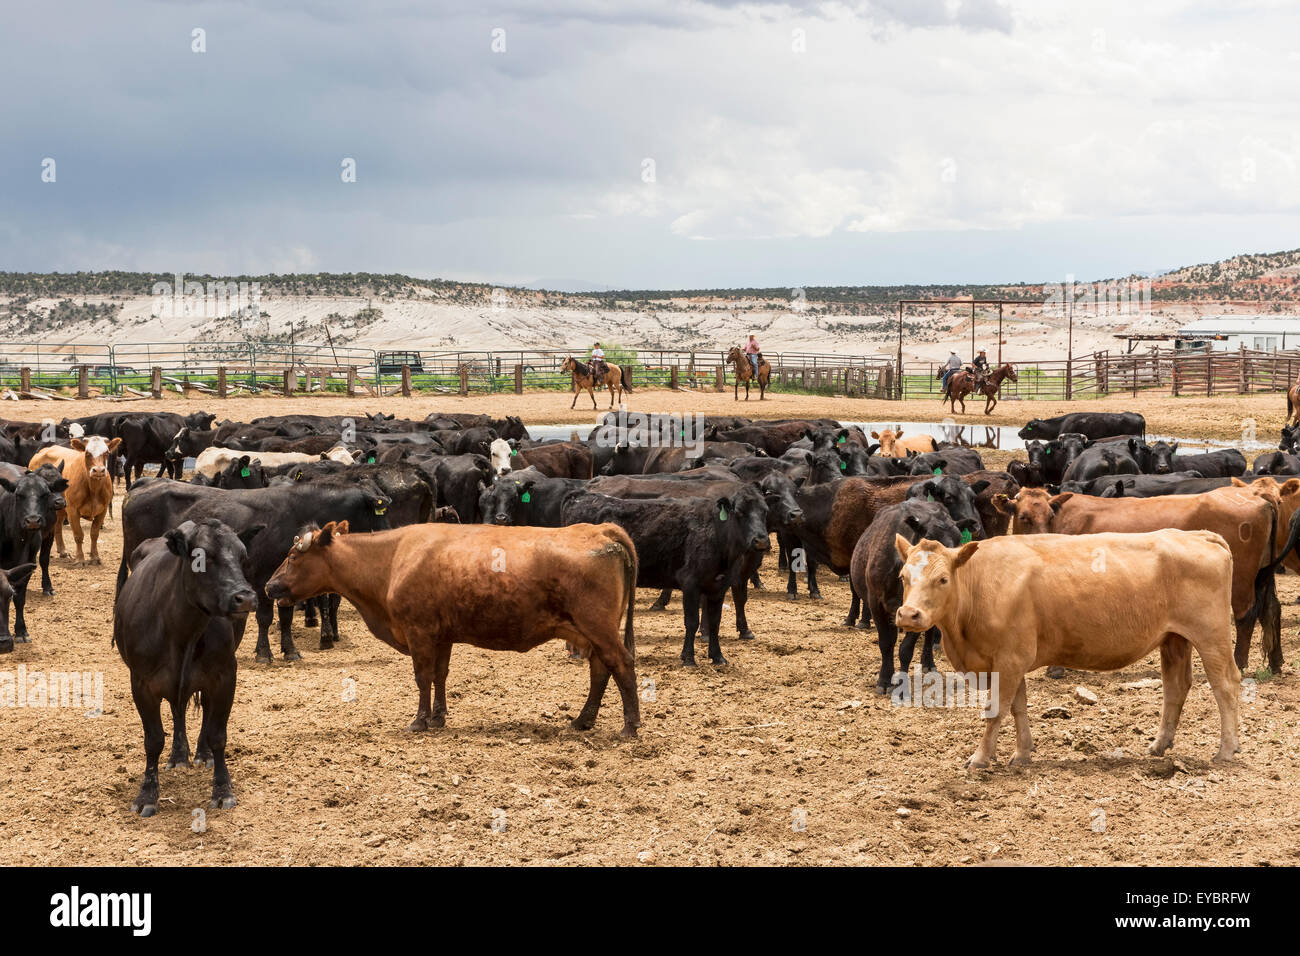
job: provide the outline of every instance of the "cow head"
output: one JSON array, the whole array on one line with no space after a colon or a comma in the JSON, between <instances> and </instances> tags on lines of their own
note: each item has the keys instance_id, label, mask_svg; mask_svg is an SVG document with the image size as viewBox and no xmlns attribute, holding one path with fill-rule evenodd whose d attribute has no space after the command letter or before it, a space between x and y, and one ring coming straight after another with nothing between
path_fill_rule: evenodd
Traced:
<instances>
[{"instance_id":1,"label":"cow head","mask_svg":"<svg viewBox=\"0 0 1300 956\"><path fill-rule=\"evenodd\" d=\"M732 548L739 552L765 552L770 550L770 542L767 524L768 512L763 493L751 484L741 487L733 497L719 497L713 503L714 510L713 518L721 538L729 544L727 552L732 554Z\"/></svg>"},{"instance_id":2,"label":"cow head","mask_svg":"<svg viewBox=\"0 0 1300 956\"><path fill-rule=\"evenodd\" d=\"M67 506L62 495L52 490L41 477L34 473L27 473L13 482L0 475L0 488L13 495L16 523L19 528L29 531L41 529L52 515Z\"/></svg>"},{"instance_id":3,"label":"cow head","mask_svg":"<svg viewBox=\"0 0 1300 956\"><path fill-rule=\"evenodd\" d=\"M908 456L906 474L913 476L929 474L942 474L948 466L947 459L940 457L916 456Z\"/></svg>"},{"instance_id":4,"label":"cow head","mask_svg":"<svg viewBox=\"0 0 1300 956\"><path fill-rule=\"evenodd\" d=\"M509 474L513 469L512 460L518 453L516 441L497 438L492 441L489 447L488 456L494 476L503 476Z\"/></svg>"},{"instance_id":5,"label":"cow head","mask_svg":"<svg viewBox=\"0 0 1300 956\"><path fill-rule=\"evenodd\" d=\"M502 525L531 524L532 522L522 519L534 508L533 498L537 477L519 478L504 476L489 486L481 486L479 502L480 523Z\"/></svg>"},{"instance_id":6,"label":"cow head","mask_svg":"<svg viewBox=\"0 0 1300 956\"><path fill-rule=\"evenodd\" d=\"M121 443L120 437L107 440L99 436L93 436L84 439L76 437L70 441L70 448L83 453L86 472L92 480L109 480L109 457Z\"/></svg>"},{"instance_id":7,"label":"cow head","mask_svg":"<svg viewBox=\"0 0 1300 956\"><path fill-rule=\"evenodd\" d=\"M312 524L301 529L287 555L266 585L266 594L282 606L287 606L332 590L334 586L330 568L332 545L337 537L347 536L349 528L348 521L328 522L323 528Z\"/></svg>"},{"instance_id":8,"label":"cow head","mask_svg":"<svg viewBox=\"0 0 1300 956\"><path fill-rule=\"evenodd\" d=\"M260 524L237 533L216 519L208 519L201 522L187 521L164 535L168 550L179 558L182 575L182 591L189 602L211 616L225 616L250 612L256 608L257 596L248 580L249 566L248 547L265 526Z\"/></svg>"},{"instance_id":9,"label":"cow head","mask_svg":"<svg viewBox=\"0 0 1300 956\"><path fill-rule=\"evenodd\" d=\"M1009 498L1005 495L996 495L993 499L994 506L999 512L1012 518L1011 534L1037 534L1050 532L1052 521L1063 503L1073 496L1069 491L1052 497L1043 488L1022 488L1014 498Z\"/></svg>"},{"instance_id":10,"label":"cow head","mask_svg":"<svg viewBox=\"0 0 1300 956\"><path fill-rule=\"evenodd\" d=\"M234 459L216 477L214 484L218 487L228 489L264 488L268 486L268 480L261 462L248 455L243 455ZM301 477L305 472L299 468L294 475Z\"/></svg>"},{"instance_id":11,"label":"cow head","mask_svg":"<svg viewBox=\"0 0 1300 956\"><path fill-rule=\"evenodd\" d=\"M1293 425L1284 425L1281 431L1281 440L1279 445L1279 449L1284 452L1297 453L1298 441L1300 438L1300 423Z\"/></svg>"},{"instance_id":12,"label":"cow head","mask_svg":"<svg viewBox=\"0 0 1300 956\"><path fill-rule=\"evenodd\" d=\"M830 449L817 453L808 453L807 461L809 470L807 484L822 484L837 480L845 476L848 466L846 460L841 457L838 450Z\"/></svg>"},{"instance_id":13,"label":"cow head","mask_svg":"<svg viewBox=\"0 0 1300 956\"><path fill-rule=\"evenodd\" d=\"M901 426L894 429L884 429L879 432L873 431L870 433L870 437L878 440L880 452L881 456L893 456L894 452L894 447L897 441L902 438L903 432Z\"/></svg>"},{"instance_id":14,"label":"cow head","mask_svg":"<svg viewBox=\"0 0 1300 956\"><path fill-rule=\"evenodd\" d=\"M1036 418L1031 420L1017 433L1019 438L1028 440L1041 437L1046 438L1050 437L1049 432L1052 430L1046 421Z\"/></svg>"},{"instance_id":15,"label":"cow head","mask_svg":"<svg viewBox=\"0 0 1300 956\"><path fill-rule=\"evenodd\" d=\"M841 474L848 477L869 475L871 470L868 461L871 452L864 449L857 442L848 441L842 444L837 444L834 449L844 466L841 470Z\"/></svg>"},{"instance_id":16,"label":"cow head","mask_svg":"<svg viewBox=\"0 0 1300 956\"><path fill-rule=\"evenodd\" d=\"M1093 444L1087 436L1077 433L1065 433L1048 442L1046 448L1047 454L1051 459L1053 467L1063 474L1070 464L1085 450Z\"/></svg>"},{"instance_id":17,"label":"cow head","mask_svg":"<svg viewBox=\"0 0 1300 956\"><path fill-rule=\"evenodd\" d=\"M956 611L958 592L954 584L955 575L977 552L982 543L971 541L954 550L927 539L915 545L900 533L895 538L895 547L903 563L900 575L903 585L903 602L896 613L896 626L908 632L924 632L940 621L950 620Z\"/></svg>"},{"instance_id":18,"label":"cow head","mask_svg":"<svg viewBox=\"0 0 1300 956\"><path fill-rule=\"evenodd\" d=\"M784 530L802 525L804 520L803 511L796 498L798 485L786 475L778 472L771 472L758 483L768 510L768 526L770 530Z\"/></svg>"},{"instance_id":19,"label":"cow head","mask_svg":"<svg viewBox=\"0 0 1300 956\"><path fill-rule=\"evenodd\" d=\"M1175 458L1179 444L1177 441L1170 443L1158 441L1148 446L1149 461L1145 470L1155 474L1169 474L1174 470ZM1130 443L1135 440L1130 439Z\"/></svg>"},{"instance_id":20,"label":"cow head","mask_svg":"<svg viewBox=\"0 0 1300 956\"><path fill-rule=\"evenodd\" d=\"M911 486L908 490L906 499L933 501L943 506L961 531L970 533L972 538L984 538L985 532L976 505L978 494L988 487L989 481L981 480L969 485L961 479L949 476L937 476Z\"/></svg>"}]
</instances>

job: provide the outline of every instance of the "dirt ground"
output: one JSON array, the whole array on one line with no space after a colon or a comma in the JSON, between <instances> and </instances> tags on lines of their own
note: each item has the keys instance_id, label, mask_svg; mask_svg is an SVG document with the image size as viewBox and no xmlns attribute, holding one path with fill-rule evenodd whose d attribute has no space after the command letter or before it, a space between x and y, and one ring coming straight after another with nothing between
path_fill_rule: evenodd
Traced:
<instances>
[{"instance_id":1,"label":"dirt ground","mask_svg":"<svg viewBox=\"0 0 1300 956\"><path fill-rule=\"evenodd\" d=\"M251 626L242 648L228 754L239 806L206 813L206 832L194 832L191 810L207 806L212 774L200 769L161 770L162 809L146 821L128 812L145 762L140 723L130 698L127 669L109 644L113 580L120 551L120 524L111 519L101 543L102 567L51 563L57 596L28 601L32 641L0 659L0 671L103 671L104 715L89 718L79 709L3 708L0 780L0 864L633 864L966 864L995 859L1066 865L1147 864L1290 864L1300 863L1300 736L1297 726L1300 609L1296 577L1282 577L1286 671L1252 685L1242 708L1242 752L1234 765L1211 765L1218 739L1216 707L1199 667L1171 757L1147 757L1161 705L1159 688L1124 689L1123 684L1160 676L1156 656L1113 674L1030 675L1028 704L1038 752L1031 767L967 772L962 763L976 745L980 722L973 710L897 707L872 692L879 657L873 632L844 628L848 584L823 579L824 602L788 601L772 561L762 575L768 590L752 595L748 615L759 640L739 643L729 609L721 625L728 666L685 669L678 662L682 623L679 595L668 612L648 612L654 593L640 591L636 628L644 726L637 741L620 740L621 710L612 684L593 732L566 729L585 697L587 666L567 663L558 643L518 656L458 647L451 658L448 727L421 735L406 732L417 698L409 660L372 637L346 602L340 612L341 644L318 652L315 632L294 627L304 659L275 665L254 665ZM590 422L592 415L567 412L568 395L372 400L269 399L159 403L174 410L204 406L241 419L288 410L388 411L420 417L435 408L521 414L529 422ZM1157 432L1230 438L1253 416L1261 435L1275 434L1286 409L1281 395L1227 399L1112 400L1074 405L1087 410L1136 407ZM939 416L917 404L775 396L746 410L767 417L817 415L856 420L930 420ZM636 393L634 410L732 412L731 396ZM1068 410L1053 403L1005 403L991 424L1012 424ZM60 403L49 414L86 415L106 402ZM39 420L48 407L14 403L7 416ZM1078 700L1075 686L1092 689L1099 703ZM1070 719L1045 719L1044 711L1059 704ZM1004 727L1000 755L1009 757L1012 732ZM1249 671L1261 665L1256 639Z\"/></svg>"}]
</instances>

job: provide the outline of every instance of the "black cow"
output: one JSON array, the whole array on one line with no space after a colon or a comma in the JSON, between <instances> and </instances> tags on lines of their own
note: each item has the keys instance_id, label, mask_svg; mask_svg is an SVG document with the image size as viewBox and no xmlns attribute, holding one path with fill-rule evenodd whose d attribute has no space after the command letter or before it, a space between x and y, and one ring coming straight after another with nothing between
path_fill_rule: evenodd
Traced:
<instances>
[{"instance_id":1,"label":"black cow","mask_svg":"<svg viewBox=\"0 0 1300 956\"><path fill-rule=\"evenodd\" d=\"M1126 445L1119 443L1097 443L1084 450L1070 465L1062 477L1062 482L1087 482L1106 476L1141 474L1142 470L1140 462L1132 452L1136 449L1142 455L1141 446Z\"/></svg>"},{"instance_id":2,"label":"black cow","mask_svg":"<svg viewBox=\"0 0 1300 956\"><path fill-rule=\"evenodd\" d=\"M1235 448L1224 449L1202 454L1178 455L1178 441L1170 443L1160 441L1150 444L1150 461L1146 471L1153 474L1167 474L1180 471L1197 471L1206 477L1238 477L1245 474L1248 467L1245 457Z\"/></svg>"},{"instance_id":3,"label":"black cow","mask_svg":"<svg viewBox=\"0 0 1300 956\"><path fill-rule=\"evenodd\" d=\"M263 527L254 525L237 534L214 518L200 522L186 521L162 537L142 542L129 557L131 576L121 588L114 606L113 640L130 671L132 695L144 727L146 769L131 810L146 818L157 812L159 799L158 763L165 737L160 711L161 700L169 701L173 718L173 745L167 768L190 766L190 754L185 725L185 706L197 694L203 717L195 755L199 762L214 769L210 809L229 809L237 804L225 758L228 720L235 694L237 666L235 652L239 642L231 615L245 616L259 601L247 577L250 563L247 548Z\"/></svg>"},{"instance_id":4,"label":"black cow","mask_svg":"<svg viewBox=\"0 0 1300 956\"><path fill-rule=\"evenodd\" d=\"M259 489L227 490L171 481L157 481L133 489L122 508L123 556L116 581L119 592L129 576L127 556L145 540L160 536L187 520L201 521L212 517L239 531L259 525L265 528L251 547L252 574L250 578L258 592L256 660L265 663L272 661L268 635L276 605L264 594L264 586L290 548L297 530L312 521L346 520L357 532L390 528L387 512L391 500L378 492L355 486L310 485L274 486ZM280 615L281 650L286 661L301 659L291 635L292 607ZM236 623L236 633L242 637L246 621L242 616Z\"/></svg>"},{"instance_id":5,"label":"black cow","mask_svg":"<svg viewBox=\"0 0 1300 956\"><path fill-rule=\"evenodd\" d=\"M1284 452L1296 453L1300 451L1300 424L1288 426L1284 425L1281 431L1281 437L1279 449Z\"/></svg>"},{"instance_id":6,"label":"black cow","mask_svg":"<svg viewBox=\"0 0 1300 956\"><path fill-rule=\"evenodd\" d=\"M1277 476L1300 476L1300 456L1280 451L1261 454L1255 460L1251 469L1251 473L1258 476L1266 475Z\"/></svg>"},{"instance_id":7,"label":"black cow","mask_svg":"<svg viewBox=\"0 0 1300 956\"><path fill-rule=\"evenodd\" d=\"M18 570L24 565L37 565L46 534L52 534L57 513L67 506L62 494L51 489L40 475L29 472L13 480L0 474L0 569L15 573L11 581L15 614L13 633L13 642L28 642L29 636L25 620L25 609L30 572L23 574ZM8 635L8 600L4 604L4 634ZM46 546L46 567L48 567L48 546Z\"/></svg>"},{"instance_id":8,"label":"black cow","mask_svg":"<svg viewBox=\"0 0 1300 956\"><path fill-rule=\"evenodd\" d=\"M734 497L630 500L587 493L570 496L561 507L564 524L613 522L626 530L635 543L639 560L638 587L675 588L682 590L685 630L681 659L686 666L695 666L694 641L702 619L710 659L716 666L727 663L720 649L719 635L722 604L727 587L746 577L751 556L771 550L767 527L767 507L760 490L744 485Z\"/></svg>"},{"instance_id":9,"label":"black cow","mask_svg":"<svg viewBox=\"0 0 1300 956\"><path fill-rule=\"evenodd\" d=\"M1127 489L1174 485L1192 478L1203 477L1197 472L1180 472L1167 475L1159 475L1131 474L1119 476L1107 475L1086 481L1068 481L1061 484L1060 491L1102 497L1121 497L1128 493ZM1135 494L1131 496L1145 496Z\"/></svg>"},{"instance_id":10,"label":"black cow","mask_svg":"<svg viewBox=\"0 0 1300 956\"><path fill-rule=\"evenodd\" d=\"M1099 497L1150 497L1168 495L1193 495L1229 486L1233 479L1225 477L1188 477L1199 472L1176 472L1166 475L1143 475L1128 479L1113 479L1108 488L1105 480L1101 481Z\"/></svg>"},{"instance_id":11,"label":"black cow","mask_svg":"<svg viewBox=\"0 0 1300 956\"><path fill-rule=\"evenodd\" d=\"M460 523L478 523L477 505L481 482L484 486L492 481L492 469L488 458L482 455L472 454L440 457L417 463L421 473L432 476L439 506L455 507Z\"/></svg>"},{"instance_id":12,"label":"black cow","mask_svg":"<svg viewBox=\"0 0 1300 956\"><path fill-rule=\"evenodd\" d=\"M936 451L918 454L911 453L905 458L892 460L902 464L907 469L905 473L912 475L941 474L962 475L984 470L984 464L978 453L968 448L950 447Z\"/></svg>"},{"instance_id":13,"label":"black cow","mask_svg":"<svg viewBox=\"0 0 1300 956\"><path fill-rule=\"evenodd\" d=\"M533 468L526 468L497 478L490 486L483 486L478 505L481 523L489 524L546 527L562 527L561 507L567 496L585 490L587 482L581 479L552 478Z\"/></svg>"},{"instance_id":14,"label":"black cow","mask_svg":"<svg viewBox=\"0 0 1300 956\"><path fill-rule=\"evenodd\" d=\"M881 653L881 664L875 690L882 695L890 692L894 676L894 650L897 639L896 613L903 600L902 562L894 543L899 534L914 544L923 539L935 540L950 548L962 544L962 533L944 507L938 502L910 499L881 510L858 541L853 554L850 577L853 594L852 604L846 624L851 625L858 619L860 603L865 606L859 627L865 627L868 612L875 624ZM926 632L922 650L922 671L935 671L934 648L939 642L940 634L936 627ZM899 671L904 675L908 673L918 633L907 633L899 649Z\"/></svg>"},{"instance_id":15,"label":"black cow","mask_svg":"<svg viewBox=\"0 0 1300 956\"><path fill-rule=\"evenodd\" d=\"M1128 412L1114 413L1085 412L1068 414L1045 420L1033 419L1017 433L1021 439L1049 440L1065 433L1079 433L1093 440L1122 435L1145 435L1146 429L1145 419L1140 414Z\"/></svg>"}]
</instances>

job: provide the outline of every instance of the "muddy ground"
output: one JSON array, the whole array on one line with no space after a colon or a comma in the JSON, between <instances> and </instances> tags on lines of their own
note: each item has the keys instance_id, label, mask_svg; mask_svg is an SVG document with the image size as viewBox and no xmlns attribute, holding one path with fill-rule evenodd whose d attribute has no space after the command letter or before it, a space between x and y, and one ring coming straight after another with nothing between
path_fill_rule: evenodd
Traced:
<instances>
[{"instance_id":1,"label":"muddy ground","mask_svg":"<svg viewBox=\"0 0 1300 956\"><path fill-rule=\"evenodd\" d=\"M371 636L346 602L340 616L342 642L331 651L316 651L316 632L296 626L302 661L270 666L254 664L251 631L240 650L240 681L230 728L230 761L239 807L206 813L206 833L193 831L191 810L208 805L210 770L163 770L161 812L145 821L128 812L144 766L142 738L125 667L108 641L121 527L111 520L100 545L106 564L84 568L54 559L55 599L33 596L27 612L34 640L0 659L0 671L102 671L105 712L90 718L80 709L0 708L0 864L502 864L597 863L724 864L964 864L994 859L1059 864L1297 864L1300 860L1298 579L1280 578L1287 670L1257 683L1242 710L1242 752L1235 765L1211 765L1219 734L1214 703L1199 668L1171 757L1146 756L1159 717L1160 689L1121 686L1160 675L1155 656L1115 674L1030 675L1028 703L1038 751L1030 768L962 769L980 731L973 711L897 707L872 692L879 657L873 632L844 628L848 585L823 580L824 602L789 601L770 561L748 611L758 641L738 643L730 609L722 617L727 667L680 668L680 599L666 612L648 612L653 592L639 592L637 634L644 725L637 741L620 740L620 707L612 685L595 730L582 734L566 728L585 696L587 667L568 663L557 643L518 656L458 647L451 660L448 727L420 735L406 732L417 702L410 662ZM285 410L389 411L420 416L435 408L517 413L534 422L591 421L589 414L567 418L568 395L373 400L245 399L204 405L242 419ZM1076 409L1141 409L1153 431L1233 438L1243 417L1256 417L1260 434L1274 434L1286 410L1281 395L1242 398L1087 402ZM928 405L784 396L762 403L766 418L816 414L851 419L929 420ZM638 393L633 409L731 413L731 396ZM1051 403L1005 403L994 425L1065 411ZM49 406L13 403L7 417L39 419ZM60 403L53 413L79 416L106 403ZM1066 707L1069 719L1045 719L1048 707ZM1092 689L1099 703L1078 700L1075 686ZM159 404L178 411L201 403L174 400ZM1009 757L1012 736L1004 729L1000 755ZM1249 671L1261 665L1257 639Z\"/></svg>"}]
</instances>

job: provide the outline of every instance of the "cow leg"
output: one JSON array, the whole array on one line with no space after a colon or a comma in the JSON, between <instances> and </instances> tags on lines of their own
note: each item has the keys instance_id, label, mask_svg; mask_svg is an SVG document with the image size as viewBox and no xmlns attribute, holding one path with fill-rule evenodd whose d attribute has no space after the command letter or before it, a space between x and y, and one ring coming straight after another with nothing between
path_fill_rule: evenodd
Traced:
<instances>
[{"instance_id":1,"label":"cow leg","mask_svg":"<svg viewBox=\"0 0 1300 956\"><path fill-rule=\"evenodd\" d=\"M777 570L785 570L788 568L788 553L785 536L778 534L778 549ZM1300 597L1296 601L1300 604Z\"/></svg>"},{"instance_id":2,"label":"cow leg","mask_svg":"<svg viewBox=\"0 0 1300 956\"><path fill-rule=\"evenodd\" d=\"M807 572L807 580L808 592L811 599L816 600L822 600L823 598L817 583L816 576L817 563L815 558L810 554L806 554Z\"/></svg>"},{"instance_id":3,"label":"cow leg","mask_svg":"<svg viewBox=\"0 0 1300 956\"><path fill-rule=\"evenodd\" d=\"M166 769L171 769L190 766L190 749L186 732L185 714L187 700L181 699L177 701L169 701L173 722L173 743Z\"/></svg>"},{"instance_id":4,"label":"cow leg","mask_svg":"<svg viewBox=\"0 0 1300 956\"><path fill-rule=\"evenodd\" d=\"M272 658L269 643L269 628L275 613L275 607L269 599L259 594L258 606L256 612L256 619L258 627L258 637L255 652L255 658L258 663L272 663ZM241 636L242 636L242 629L238 629Z\"/></svg>"},{"instance_id":5,"label":"cow leg","mask_svg":"<svg viewBox=\"0 0 1300 956\"><path fill-rule=\"evenodd\" d=\"M999 674L997 711L991 716L985 718L983 737L977 749L967 761L966 766L971 769L987 768L996 755L996 747L997 737L1002 719L1011 707L1024 682L1023 672L1019 678L1013 678L1011 669L996 666L998 662L994 660L994 666L990 671Z\"/></svg>"},{"instance_id":6,"label":"cow leg","mask_svg":"<svg viewBox=\"0 0 1300 956\"><path fill-rule=\"evenodd\" d=\"M694 650L694 642L700 623L700 606L701 596L699 591L684 589L682 593L685 632L681 659L684 665L690 667L696 666Z\"/></svg>"},{"instance_id":7,"label":"cow leg","mask_svg":"<svg viewBox=\"0 0 1300 956\"><path fill-rule=\"evenodd\" d=\"M1154 755L1163 755L1173 743L1177 726L1192 679L1191 645L1182 635L1169 634L1160 646L1163 700L1160 725L1155 741L1149 751Z\"/></svg>"},{"instance_id":8,"label":"cow leg","mask_svg":"<svg viewBox=\"0 0 1300 956\"><path fill-rule=\"evenodd\" d=\"M708 640L708 651L711 662L718 667L728 663L721 652L719 634L723 600L725 595L725 590L721 590L711 594L703 594L702 606Z\"/></svg>"},{"instance_id":9,"label":"cow leg","mask_svg":"<svg viewBox=\"0 0 1300 956\"><path fill-rule=\"evenodd\" d=\"M763 590L765 589L759 574L759 569L757 566L749 577L749 585L753 587L756 590Z\"/></svg>"},{"instance_id":10,"label":"cow leg","mask_svg":"<svg viewBox=\"0 0 1300 956\"><path fill-rule=\"evenodd\" d=\"M28 577L13 588L14 593L13 598L15 610L15 616L13 638L16 643L26 643L30 640L25 620L25 609L29 579Z\"/></svg>"},{"instance_id":11,"label":"cow leg","mask_svg":"<svg viewBox=\"0 0 1300 956\"><path fill-rule=\"evenodd\" d=\"M450 642L436 642L430 651L425 641L411 641L412 661L419 693L419 704L416 717L407 729L412 732L422 732L434 727L445 726L446 705L445 696L445 683L449 662L451 647ZM430 701L434 683L437 683L437 705Z\"/></svg>"},{"instance_id":12,"label":"cow leg","mask_svg":"<svg viewBox=\"0 0 1300 956\"><path fill-rule=\"evenodd\" d=\"M301 653L297 651L292 638L293 605L279 607L280 641L282 656L285 661L295 661L301 659Z\"/></svg>"},{"instance_id":13,"label":"cow leg","mask_svg":"<svg viewBox=\"0 0 1300 956\"><path fill-rule=\"evenodd\" d=\"M855 627L861 613L861 598L850 582L851 596L851 604L847 616L843 622L843 626L850 627Z\"/></svg>"},{"instance_id":14,"label":"cow leg","mask_svg":"<svg viewBox=\"0 0 1300 956\"><path fill-rule=\"evenodd\" d=\"M753 640L757 637L748 625L745 609L747 601L748 581L742 577L738 582L732 585L731 592L735 609L737 633L740 640Z\"/></svg>"},{"instance_id":15,"label":"cow leg","mask_svg":"<svg viewBox=\"0 0 1300 956\"><path fill-rule=\"evenodd\" d=\"M665 610L670 602L672 592L672 588L668 587L663 589L654 603L650 606L649 610Z\"/></svg>"},{"instance_id":16,"label":"cow leg","mask_svg":"<svg viewBox=\"0 0 1300 956\"><path fill-rule=\"evenodd\" d=\"M9 620L10 600L8 596L2 596L0 600L0 654L11 653L14 649L14 641L9 628Z\"/></svg>"},{"instance_id":17,"label":"cow leg","mask_svg":"<svg viewBox=\"0 0 1300 956\"><path fill-rule=\"evenodd\" d=\"M92 521L90 529L90 563L96 565L101 565L102 561L97 549L97 541L106 515L102 513L95 517Z\"/></svg>"},{"instance_id":18,"label":"cow leg","mask_svg":"<svg viewBox=\"0 0 1300 956\"><path fill-rule=\"evenodd\" d=\"M227 672L223 672L215 687L207 688L202 695L203 719L202 737L210 750L211 764L214 771L209 809L230 809L237 805L226 760L227 727L235 693L237 666L232 654Z\"/></svg>"},{"instance_id":19,"label":"cow leg","mask_svg":"<svg viewBox=\"0 0 1300 956\"><path fill-rule=\"evenodd\" d=\"M1248 664L1250 643L1254 630L1254 621L1255 615L1248 615L1244 620L1235 622L1236 634L1234 658L1238 668L1244 672Z\"/></svg>"},{"instance_id":20,"label":"cow leg","mask_svg":"<svg viewBox=\"0 0 1300 956\"><path fill-rule=\"evenodd\" d=\"M296 606L303 611L304 617L303 626L307 628L315 628L319 626L316 598L310 598Z\"/></svg>"},{"instance_id":21,"label":"cow leg","mask_svg":"<svg viewBox=\"0 0 1300 956\"><path fill-rule=\"evenodd\" d=\"M63 526L67 516L66 511L61 511L57 513L55 520L55 537L58 556L62 559L66 559L68 556L65 544L63 532Z\"/></svg>"},{"instance_id":22,"label":"cow leg","mask_svg":"<svg viewBox=\"0 0 1300 956\"><path fill-rule=\"evenodd\" d=\"M41 574L42 593L46 596L54 596L55 593L49 573L49 566L54 534L43 535L38 558Z\"/></svg>"},{"instance_id":23,"label":"cow leg","mask_svg":"<svg viewBox=\"0 0 1300 956\"><path fill-rule=\"evenodd\" d=\"M906 632L899 647L899 672L904 675L910 674L910 667L918 638L922 636L917 632Z\"/></svg>"},{"instance_id":24,"label":"cow leg","mask_svg":"<svg viewBox=\"0 0 1300 956\"><path fill-rule=\"evenodd\" d=\"M1027 711L1027 683L1022 675L1011 703L1015 725L1016 744L1011 763L1014 767L1026 765L1032 761L1033 742Z\"/></svg>"},{"instance_id":25,"label":"cow leg","mask_svg":"<svg viewBox=\"0 0 1300 956\"><path fill-rule=\"evenodd\" d=\"M132 685L132 695L142 721L146 754L146 767L139 791L131 806L132 812L148 818L157 812L159 795L158 763L165 737L160 710L160 700L150 694L133 680Z\"/></svg>"},{"instance_id":26,"label":"cow leg","mask_svg":"<svg viewBox=\"0 0 1300 956\"><path fill-rule=\"evenodd\" d=\"M898 632L893 615L883 608L873 606L871 609L872 617L875 622L878 636L878 644L881 656L881 663L875 688L876 694L885 695L890 693L894 680L894 652Z\"/></svg>"},{"instance_id":27,"label":"cow leg","mask_svg":"<svg viewBox=\"0 0 1300 956\"><path fill-rule=\"evenodd\" d=\"M926 634L922 649L921 663L923 672L928 672L937 670L934 654L935 649L941 641L941 634L937 628L931 628Z\"/></svg>"},{"instance_id":28,"label":"cow leg","mask_svg":"<svg viewBox=\"0 0 1300 956\"><path fill-rule=\"evenodd\" d=\"M597 649L593 648L589 656L590 683L588 696L580 713L571 722L570 726L576 730L589 730L594 725L611 673Z\"/></svg>"},{"instance_id":29,"label":"cow leg","mask_svg":"<svg viewBox=\"0 0 1300 956\"><path fill-rule=\"evenodd\" d=\"M76 559L76 564L84 564L88 563L85 558L83 548L84 533L82 528L80 515L74 510L68 512L68 518L74 540L77 554Z\"/></svg>"},{"instance_id":30,"label":"cow leg","mask_svg":"<svg viewBox=\"0 0 1300 956\"><path fill-rule=\"evenodd\" d=\"M1265 600L1265 605L1261 613L1262 651L1267 658L1270 671L1274 674L1280 674L1284 663L1281 645L1281 610L1275 588L1270 588Z\"/></svg>"},{"instance_id":31,"label":"cow leg","mask_svg":"<svg viewBox=\"0 0 1300 956\"><path fill-rule=\"evenodd\" d=\"M1241 686L1241 674L1234 661L1228 657L1216 635L1208 634L1205 641L1200 641L1195 645L1202 662L1202 666L1214 694L1219 711L1221 723L1221 745L1214 759L1218 762L1230 761L1240 748L1238 735Z\"/></svg>"}]
</instances>

